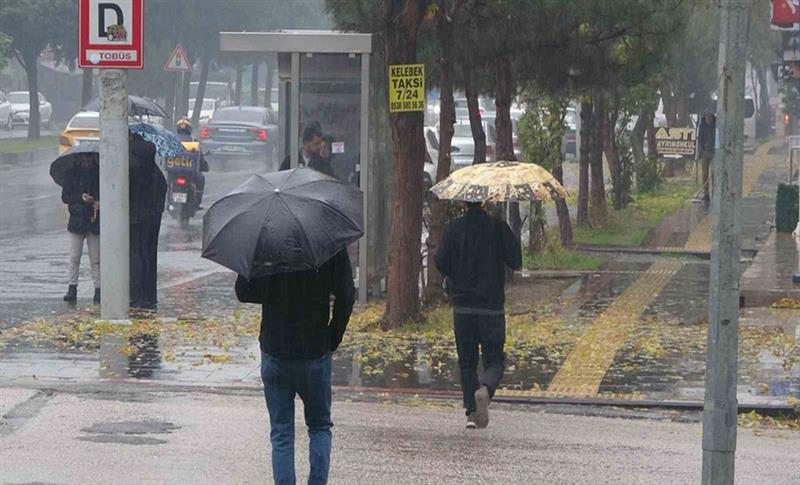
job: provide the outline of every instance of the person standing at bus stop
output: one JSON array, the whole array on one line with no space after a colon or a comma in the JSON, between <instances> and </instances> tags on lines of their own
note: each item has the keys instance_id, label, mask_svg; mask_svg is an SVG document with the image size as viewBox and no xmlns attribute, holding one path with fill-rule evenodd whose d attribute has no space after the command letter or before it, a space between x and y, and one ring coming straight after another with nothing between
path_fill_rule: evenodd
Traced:
<instances>
[{"instance_id":1,"label":"person standing at bus stop","mask_svg":"<svg viewBox=\"0 0 800 485\"><path fill-rule=\"evenodd\" d=\"M707 112L703 117L700 124L698 132L698 156L702 167L703 199L706 203L710 201L710 193L711 175L710 177L711 165L715 154L716 136L716 117L712 112Z\"/></svg>"}]
</instances>

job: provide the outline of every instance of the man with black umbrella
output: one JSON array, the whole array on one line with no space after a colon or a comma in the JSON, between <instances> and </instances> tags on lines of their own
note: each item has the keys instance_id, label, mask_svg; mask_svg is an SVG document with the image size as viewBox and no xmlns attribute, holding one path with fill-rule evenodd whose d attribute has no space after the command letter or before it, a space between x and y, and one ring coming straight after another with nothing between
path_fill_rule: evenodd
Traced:
<instances>
[{"instance_id":1,"label":"man with black umbrella","mask_svg":"<svg viewBox=\"0 0 800 485\"><path fill-rule=\"evenodd\" d=\"M303 402L310 441L309 447L310 467L309 484L326 484L329 472L331 447L331 355L342 341L355 302L355 291L350 261L346 249L342 249L318 270L286 273L248 280L239 275L235 288L238 300L247 303L260 303L262 307L262 318L259 341L262 354L261 372L271 427L272 461L275 484L295 483L294 444L294 399L297 394ZM335 297L332 318L330 312L330 295Z\"/></svg>"},{"instance_id":2,"label":"man with black umbrella","mask_svg":"<svg viewBox=\"0 0 800 485\"><path fill-rule=\"evenodd\" d=\"M99 231L99 168L96 154L86 153L80 155L79 163L66 172L62 188L62 201L69 206L69 219L67 228L70 239L68 290L63 299L68 302L75 302L77 298L77 290L80 263L84 242L87 244L91 266L91 271L95 289L94 296L94 303L100 304L100 254Z\"/></svg>"}]
</instances>

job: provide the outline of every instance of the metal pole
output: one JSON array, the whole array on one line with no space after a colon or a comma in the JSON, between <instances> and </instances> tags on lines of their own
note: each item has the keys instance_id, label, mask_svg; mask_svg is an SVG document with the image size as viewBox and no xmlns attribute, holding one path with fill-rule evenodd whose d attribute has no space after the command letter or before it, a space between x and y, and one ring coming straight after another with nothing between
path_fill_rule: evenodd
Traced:
<instances>
[{"instance_id":1,"label":"metal pole","mask_svg":"<svg viewBox=\"0 0 800 485\"><path fill-rule=\"evenodd\" d=\"M366 304L368 297L368 257L369 239L368 235L369 219L368 213L369 203L369 116L369 94L370 54L361 54L361 88L360 111L360 142L359 175L360 188L363 194L363 226L364 234L359 241L359 258L358 267L359 285L358 289L359 303Z\"/></svg>"},{"instance_id":2,"label":"metal pole","mask_svg":"<svg viewBox=\"0 0 800 485\"><path fill-rule=\"evenodd\" d=\"M101 98L100 121L101 130L100 149L100 201L101 207L100 228L102 296L101 301L101 318L108 320L127 320L129 315L129 189L127 72L123 70L103 69L101 73Z\"/></svg>"},{"instance_id":3,"label":"metal pole","mask_svg":"<svg viewBox=\"0 0 800 485\"><path fill-rule=\"evenodd\" d=\"M720 143L714 159L713 223L709 297L708 344L703 430L702 485L734 485L734 478L737 423L737 371L740 265L740 210L742 186L745 77L749 0L722 0L720 21L718 126Z\"/></svg>"},{"instance_id":4,"label":"metal pole","mask_svg":"<svg viewBox=\"0 0 800 485\"><path fill-rule=\"evenodd\" d=\"M290 168L296 168L299 164L299 126L300 68L300 54L296 52L291 54L291 96L290 119L291 126L289 131L290 135Z\"/></svg>"}]
</instances>

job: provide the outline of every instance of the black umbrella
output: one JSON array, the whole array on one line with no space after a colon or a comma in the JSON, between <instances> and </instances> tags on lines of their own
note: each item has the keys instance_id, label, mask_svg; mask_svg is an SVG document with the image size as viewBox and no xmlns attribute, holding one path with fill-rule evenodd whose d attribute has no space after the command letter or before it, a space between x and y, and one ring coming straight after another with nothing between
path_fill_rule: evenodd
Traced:
<instances>
[{"instance_id":1,"label":"black umbrella","mask_svg":"<svg viewBox=\"0 0 800 485\"><path fill-rule=\"evenodd\" d=\"M317 269L337 253L362 235L363 194L355 188L307 167L287 171L255 175L229 194L215 203L204 216L202 257L216 262L247 278L297 271Z\"/></svg>"},{"instance_id":2,"label":"black umbrella","mask_svg":"<svg viewBox=\"0 0 800 485\"><path fill-rule=\"evenodd\" d=\"M128 95L129 105L129 116L151 116L168 118L168 115L164 109L154 101L148 98L132 95ZM100 110L100 99L95 99L89 103L85 109L89 110L98 111Z\"/></svg>"},{"instance_id":3,"label":"black umbrella","mask_svg":"<svg viewBox=\"0 0 800 485\"><path fill-rule=\"evenodd\" d=\"M99 143L95 141L84 141L77 145L72 147L66 151L51 163L50 168L50 176L59 186L63 186L64 180L67 172L78 165L82 156L87 154L92 155L95 166L99 169L98 161L99 153Z\"/></svg>"}]
</instances>

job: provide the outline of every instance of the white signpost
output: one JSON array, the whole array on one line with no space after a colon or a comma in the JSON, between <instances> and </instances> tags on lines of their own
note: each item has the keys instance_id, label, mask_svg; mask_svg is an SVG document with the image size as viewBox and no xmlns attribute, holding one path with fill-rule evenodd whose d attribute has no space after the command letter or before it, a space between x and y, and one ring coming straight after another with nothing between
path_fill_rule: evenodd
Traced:
<instances>
[{"instance_id":1,"label":"white signpost","mask_svg":"<svg viewBox=\"0 0 800 485\"><path fill-rule=\"evenodd\" d=\"M143 65L143 0L79 0L79 66L83 68L101 68L100 147L100 203L101 207L100 228L101 262L101 319L127 321L129 317L129 203L128 112L127 69L141 69Z\"/></svg>"}]
</instances>

